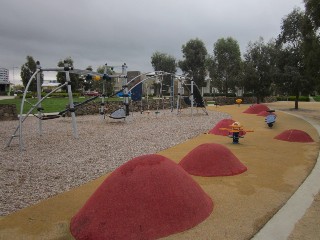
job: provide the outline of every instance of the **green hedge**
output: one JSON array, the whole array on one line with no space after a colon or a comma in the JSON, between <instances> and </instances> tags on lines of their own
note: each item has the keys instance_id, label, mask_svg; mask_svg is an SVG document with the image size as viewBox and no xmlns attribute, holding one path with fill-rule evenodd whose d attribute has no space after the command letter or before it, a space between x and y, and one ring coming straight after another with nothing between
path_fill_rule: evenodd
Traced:
<instances>
[{"instance_id":1,"label":"green hedge","mask_svg":"<svg viewBox=\"0 0 320 240\"><path fill-rule=\"evenodd\" d=\"M294 96L278 96L277 99L277 101L295 101L296 97ZM298 101L305 102L309 102L310 100L308 96L300 96Z\"/></svg>"},{"instance_id":2,"label":"green hedge","mask_svg":"<svg viewBox=\"0 0 320 240\"><path fill-rule=\"evenodd\" d=\"M68 97L68 93L62 92L57 92L53 93L48 97L53 98L64 98ZM31 92L33 93L28 93L26 94L26 98L35 98L37 97L37 93L35 92ZM73 93L73 97L79 97L82 95L79 93ZM17 98L21 98L21 99L23 98L23 94L19 94L18 93ZM48 93L43 92L41 93L41 97L43 97Z\"/></svg>"},{"instance_id":3,"label":"green hedge","mask_svg":"<svg viewBox=\"0 0 320 240\"><path fill-rule=\"evenodd\" d=\"M217 97L221 96L231 97L236 97L236 94L234 93L228 93L227 96L226 95L225 93L204 93L203 96L206 97Z\"/></svg>"}]
</instances>

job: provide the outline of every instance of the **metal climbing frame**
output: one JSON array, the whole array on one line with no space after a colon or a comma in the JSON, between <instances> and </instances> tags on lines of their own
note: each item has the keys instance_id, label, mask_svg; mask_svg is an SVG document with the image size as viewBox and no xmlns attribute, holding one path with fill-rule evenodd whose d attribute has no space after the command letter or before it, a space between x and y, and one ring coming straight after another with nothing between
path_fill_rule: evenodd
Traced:
<instances>
[{"instance_id":1,"label":"metal climbing frame","mask_svg":"<svg viewBox=\"0 0 320 240\"><path fill-rule=\"evenodd\" d=\"M71 113L73 130L73 136L78 139L77 127L76 123L75 112L72 94L71 86L71 82L69 72L74 69L68 66L66 62L64 67L60 68L52 68L42 69L38 60L37 62L37 69L31 77L28 82L24 92L20 109L19 123L13 134L11 136L6 146L9 147L14 137L19 137L19 143L20 151L24 150L23 137L23 123L32 112L33 110L37 109L38 113L39 124L38 130L39 128L39 134L42 135L42 124L41 120L44 120L43 116L41 103L53 93L67 85L68 94L69 102L69 107L68 111L72 112ZM43 97L41 97L41 72L48 71L65 72L66 76L66 82L60 86L54 89ZM28 90L31 84L35 78L37 82L37 94L38 102L31 107L27 113L23 116L23 111L25 103L27 102L26 97ZM56 118L53 115L52 118ZM45 119L50 119L50 117Z\"/></svg>"},{"instance_id":2,"label":"metal climbing frame","mask_svg":"<svg viewBox=\"0 0 320 240\"><path fill-rule=\"evenodd\" d=\"M170 75L172 76L170 90L170 101L171 109L173 112L174 104L174 80L178 78L178 89L176 105L177 110L177 114L179 114L179 111L181 107L180 103L182 94L182 90L185 85L185 87L190 86L190 88L188 88L190 92L191 108L191 113L193 116L193 110L194 106L199 107L201 107L205 114L208 115L208 113L206 110L204 102L198 87L191 78L190 83L191 84L187 84L183 82L187 79L183 76L178 76L171 73L166 72L162 71L157 71L153 72L150 72L141 74L132 79L127 84L123 86L123 89L119 92L123 91L124 93L127 87L129 92L133 89L139 84L149 79L159 76ZM136 83L136 79L144 75L147 77Z\"/></svg>"},{"instance_id":3,"label":"metal climbing frame","mask_svg":"<svg viewBox=\"0 0 320 240\"><path fill-rule=\"evenodd\" d=\"M87 70L72 69L65 60L64 67L54 68L41 68L39 60L37 63L37 68L35 72L31 77L28 82L23 95L19 118L19 123L13 134L11 136L7 143L6 147L9 147L12 141L15 137L19 137L19 143L20 151L24 150L23 141L23 123L32 112L36 109L38 112L36 116L39 120L39 134L42 135L42 120L57 118L64 115L67 112L71 112L73 133L74 138L78 138L77 125L76 120L75 111L77 107L92 101L101 96L96 96L85 101L81 103L74 105L72 93L71 84L70 73L81 75L87 75L98 76L103 79L103 88L102 101L100 111L100 113L104 113L105 87L105 81L110 79L114 77L118 77L123 78L125 82L127 77L126 70L126 63L122 67L122 75L107 75L107 64L105 64L105 70L103 75L99 73ZM53 93L65 86L67 87L69 106L66 110L61 111L58 115L49 115L45 116L42 111L43 109L41 103ZM43 97L41 97L41 72L49 71L64 72L66 76L66 82L54 89ZM37 82L37 97L38 101L36 104L32 104L26 100L26 96L29 88L34 78ZM27 113L23 115L24 106L26 102L32 106ZM124 99L124 103L127 107L127 111L129 111L128 105L129 103L128 96ZM128 94L128 88L127 91Z\"/></svg>"}]
</instances>

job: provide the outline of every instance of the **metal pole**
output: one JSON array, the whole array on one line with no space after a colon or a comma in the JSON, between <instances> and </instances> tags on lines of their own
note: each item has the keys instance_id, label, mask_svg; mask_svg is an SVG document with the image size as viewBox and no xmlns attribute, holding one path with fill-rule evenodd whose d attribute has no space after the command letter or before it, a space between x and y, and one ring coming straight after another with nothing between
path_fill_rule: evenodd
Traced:
<instances>
[{"instance_id":1,"label":"metal pole","mask_svg":"<svg viewBox=\"0 0 320 240\"><path fill-rule=\"evenodd\" d=\"M127 66L125 62L122 66L122 81L124 90L123 91L124 102L125 108L126 116L129 116L129 92L127 82Z\"/></svg>"},{"instance_id":2,"label":"metal pole","mask_svg":"<svg viewBox=\"0 0 320 240\"><path fill-rule=\"evenodd\" d=\"M193 96L194 82L192 78L191 83L191 100L190 98L191 102L191 114L193 117L193 108L194 94Z\"/></svg>"},{"instance_id":3,"label":"metal pole","mask_svg":"<svg viewBox=\"0 0 320 240\"><path fill-rule=\"evenodd\" d=\"M74 137L77 138L78 138L77 127L76 121L75 110L73 100L71 85L70 75L69 70L73 69L70 67L69 66L67 62L65 60L64 64L64 68L66 76L66 80L68 85L67 86L69 101L69 106L72 119L73 133Z\"/></svg>"},{"instance_id":4,"label":"metal pole","mask_svg":"<svg viewBox=\"0 0 320 240\"><path fill-rule=\"evenodd\" d=\"M18 125L19 131L19 143L20 151L21 151L25 148L23 148L22 129L22 124L24 120L23 115L24 103L26 100L26 95L30 85L32 81L38 72L39 70L38 68L35 73L31 76L27 85L25 88L25 89L22 100L20 109L19 122L19 127ZM12 137L10 141L8 144L8 147L10 143L12 139Z\"/></svg>"},{"instance_id":5,"label":"metal pole","mask_svg":"<svg viewBox=\"0 0 320 240\"><path fill-rule=\"evenodd\" d=\"M105 116L105 99L106 95L105 92L106 92L105 90L107 78L107 62L105 65L104 72L104 76L102 80L103 81L102 92L102 99L100 107L100 112L101 120L103 120Z\"/></svg>"},{"instance_id":6,"label":"metal pole","mask_svg":"<svg viewBox=\"0 0 320 240\"><path fill-rule=\"evenodd\" d=\"M180 105L181 91L181 87L182 83L181 85L181 79L179 79L178 82L178 89L177 104L177 114L179 114Z\"/></svg>"},{"instance_id":7,"label":"metal pole","mask_svg":"<svg viewBox=\"0 0 320 240\"><path fill-rule=\"evenodd\" d=\"M175 76L171 75L171 81L170 96L170 102L171 112L173 112L174 106L174 77Z\"/></svg>"},{"instance_id":8,"label":"metal pole","mask_svg":"<svg viewBox=\"0 0 320 240\"><path fill-rule=\"evenodd\" d=\"M163 76L161 76L160 88L160 92L162 101L162 110L164 110L164 102L163 87Z\"/></svg>"},{"instance_id":9,"label":"metal pole","mask_svg":"<svg viewBox=\"0 0 320 240\"><path fill-rule=\"evenodd\" d=\"M39 61L37 61L36 64L37 69L39 70L36 76L37 90L37 97L38 101L41 101L41 70L41 66ZM38 112L38 129L40 137L42 134L42 122L41 118L42 116L42 112L41 112L43 109L41 103L40 103L37 108Z\"/></svg>"}]
</instances>

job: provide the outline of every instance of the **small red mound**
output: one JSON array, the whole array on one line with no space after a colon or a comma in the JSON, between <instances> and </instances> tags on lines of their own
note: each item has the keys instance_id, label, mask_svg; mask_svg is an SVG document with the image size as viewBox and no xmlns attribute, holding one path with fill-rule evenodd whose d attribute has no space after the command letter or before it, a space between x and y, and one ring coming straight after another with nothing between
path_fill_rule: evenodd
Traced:
<instances>
[{"instance_id":1,"label":"small red mound","mask_svg":"<svg viewBox=\"0 0 320 240\"><path fill-rule=\"evenodd\" d=\"M230 125L234 123L235 121L231 119L223 119L217 123L213 129L211 129L208 133L210 134L226 136L228 135L228 131L224 130L220 130L219 128L230 128Z\"/></svg>"},{"instance_id":2,"label":"small red mound","mask_svg":"<svg viewBox=\"0 0 320 240\"><path fill-rule=\"evenodd\" d=\"M271 112L271 113L264 110L264 111L259 112L257 115L258 116L264 116L265 117L269 115L276 115L276 114Z\"/></svg>"},{"instance_id":3,"label":"small red mound","mask_svg":"<svg viewBox=\"0 0 320 240\"><path fill-rule=\"evenodd\" d=\"M213 202L195 181L178 165L169 159L159 155L152 154L142 156L135 158L118 168L106 179L74 217L71 220L70 229L73 236L77 239L122 239L126 240L143 239L155 239L167 236L171 234L183 231L193 227L201 222L209 216L213 209Z\"/></svg>"},{"instance_id":4,"label":"small red mound","mask_svg":"<svg viewBox=\"0 0 320 240\"><path fill-rule=\"evenodd\" d=\"M254 114L257 114L263 111L271 110L265 105L263 104L254 104L252 105L247 109L242 113Z\"/></svg>"},{"instance_id":5,"label":"small red mound","mask_svg":"<svg viewBox=\"0 0 320 240\"><path fill-rule=\"evenodd\" d=\"M294 129L290 129L283 132L275 137L274 138L274 139L291 142L314 142L314 141L310 136L309 134L303 131Z\"/></svg>"},{"instance_id":6,"label":"small red mound","mask_svg":"<svg viewBox=\"0 0 320 240\"><path fill-rule=\"evenodd\" d=\"M222 145L213 143L207 143L198 146L190 152L183 158L179 164L190 174L198 176L204 176L208 177L215 176L229 176L239 174L245 172L247 169L229 149Z\"/></svg>"}]
</instances>

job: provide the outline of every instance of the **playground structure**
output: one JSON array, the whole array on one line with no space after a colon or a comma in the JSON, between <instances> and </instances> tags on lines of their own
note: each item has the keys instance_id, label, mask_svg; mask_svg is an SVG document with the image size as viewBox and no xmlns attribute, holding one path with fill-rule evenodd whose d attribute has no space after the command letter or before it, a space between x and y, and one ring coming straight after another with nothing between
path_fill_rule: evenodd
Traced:
<instances>
[{"instance_id":1,"label":"playground structure","mask_svg":"<svg viewBox=\"0 0 320 240\"><path fill-rule=\"evenodd\" d=\"M228 137L232 138L233 140L232 144L238 144L239 142L239 138L244 138L244 135L248 132L253 132L253 130L244 130L244 129L240 122L235 122L230 125L230 128L219 128L219 130L227 130L229 132Z\"/></svg>"},{"instance_id":2,"label":"playground structure","mask_svg":"<svg viewBox=\"0 0 320 240\"><path fill-rule=\"evenodd\" d=\"M242 103L242 99L238 98L237 100L236 98L236 105L237 103L239 108L241 103Z\"/></svg>"},{"instance_id":3,"label":"playground structure","mask_svg":"<svg viewBox=\"0 0 320 240\"><path fill-rule=\"evenodd\" d=\"M127 66L124 62L122 66L122 73L113 75L107 73L108 66L105 63L104 74L87 70L73 69L65 60L64 67L52 68L42 68L39 61L37 61L37 69L30 78L23 94L19 118L19 123L14 132L7 143L6 147L9 147L14 138L19 137L19 143L20 151L24 150L23 137L23 123L31 113L39 119L38 124L38 130L41 137L42 133L42 120L46 120L58 118L65 115L68 111L70 113L72 120L73 138L78 138L76 118L75 112L77 108L98 98L101 98L101 102L99 110L100 115L105 119L106 89L106 81L116 77L122 79L122 89L109 97L111 97L121 92L123 96L123 106L110 114L109 118L119 119L123 119L130 115L129 106L129 97L136 87L142 86L143 81L150 79L158 78L161 85L161 96L163 101L162 86L162 77L166 75L171 75L170 96L170 106L172 113L174 109L174 82L177 78L178 82L177 113L179 115L182 85L188 88L190 92L190 99L191 113L193 116L193 107L201 107L208 116L205 105L199 89L192 79L190 79L190 84L186 84L186 78L162 71L158 71L141 74L135 77L128 82L127 79ZM94 96L80 103L74 104L71 85L70 73L86 76L87 79L92 79L98 81L103 79L102 86L102 94L100 95ZM69 103L69 107L57 114L53 114L45 115L41 103L55 92L64 87L67 86L68 99ZM41 95L41 74L44 72L51 72L49 71L61 72L65 73L66 81L62 84L52 90L43 97ZM27 93L31 83L34 79L36 80L37 92L37 98L38 102L34 104L30 103L26 98ZM23 116L23 110L26 102L32 107ZM140 93L136 99L138 100L142 100L142 94ZM139 79L142 75L146 76L143 80ZM32 113L36 110L37 114Z\"/></svg>"},{"instance_id":4,"label":"playground structure","mask_svg":"<svg viewBox=\"0 0 320 240\"><path fill-rule=\"evenodd\" d=\"M19 137L19 143L20 151L24 150L23 143L23 123L27 118L35 110L37 110L37 114L33 114L39 119L38 124L38 130L40 135L42 135L42 120L46 120L58 118L62 116L67 112L70 112L72 120L72 124L73 134L74 138L78 138L75 110L78 107L94 100L101 96L95 96L83 102L78 104L74 104L73 99L71 86L70 73L90 76L96 80L100 80L101 78L105 80L109 80L114 77L126 78L126 75L109 75L106 73L107 67L106 65L105 68L104 74L99 73L86 70L73 69L75 68L69 66L67 62L64 63L64 67L52 68L42 68L39 61L37 61L37 69L30 78L25 88L22 99L19 118L19 123L13 134L11 136L6 146L9 147L12 141L15 137ZM69 103L69 107L62 111L57 114L47 115L43 114L43 109L41 105L42 102L55 92L64 87L67 86L68 99ZM41 74L44 72L52 72L50 71L61 72L65 73L66 80L65 82L48 93L43 97L41 95ZM37 96L38 102L35 104L30 103L26 98L27 93L31 83L36 78ZM103 83L103 95L100 111L100 113L104 111L105 82L105 81ZM23 110L26 102L32 106L23 116ZM124 64L123 68L126 68L126 65Z\"/></svg>"},{"instance_id":5,"label":"playground structure","mask_svg":"<svg viewBox=\"0 0 320 240\"><path fill-rule=\"evenodd\" d=\"M270 113L266 116L265 121L270 129L271 128L272 128L276 120L276 115L274 114L275 110L267 110L266 112Z\"/></svg>"},{"instance_id":6,"label":"playground structure","mask_svg":"<svg viewBox=\"0 0 320 240\"><path fill-rule=\"evenodd\" d=\"M171 79L169 88L170 96L169 94L170 107L172 113L175 105L175 100L174 83L177 79L178 83L178 87L177 100L176 104L177 114L179 114L181 107L181 103L183 91L183 87L187 88L190 93L190 99L191 115L193 115L193 108L195 107L202 108L206 115L208 115L207 110L206 112L205 104L202 97L199 89L192 79L187 79L187 78L183 76L179 76L174 74L162 71L155 71L153 72L149 72L141 74L135 77L128 82L124 86L123 84L123 89L114 94L118 94L119 92L123 92L125 112L127 117L129 114L129 93L133 93L137 87L141 87L141 84L150 79L155 80L160 84L160 99L162 99L162 103L164 101L163 88L163 76L171 76ZM137 101L142 100L142 96L141 91L135 99ZM143 75L146 78L140 79ZM190 81L190 84L187 83L188 80Z\"/></svg>"}]
</instances>

